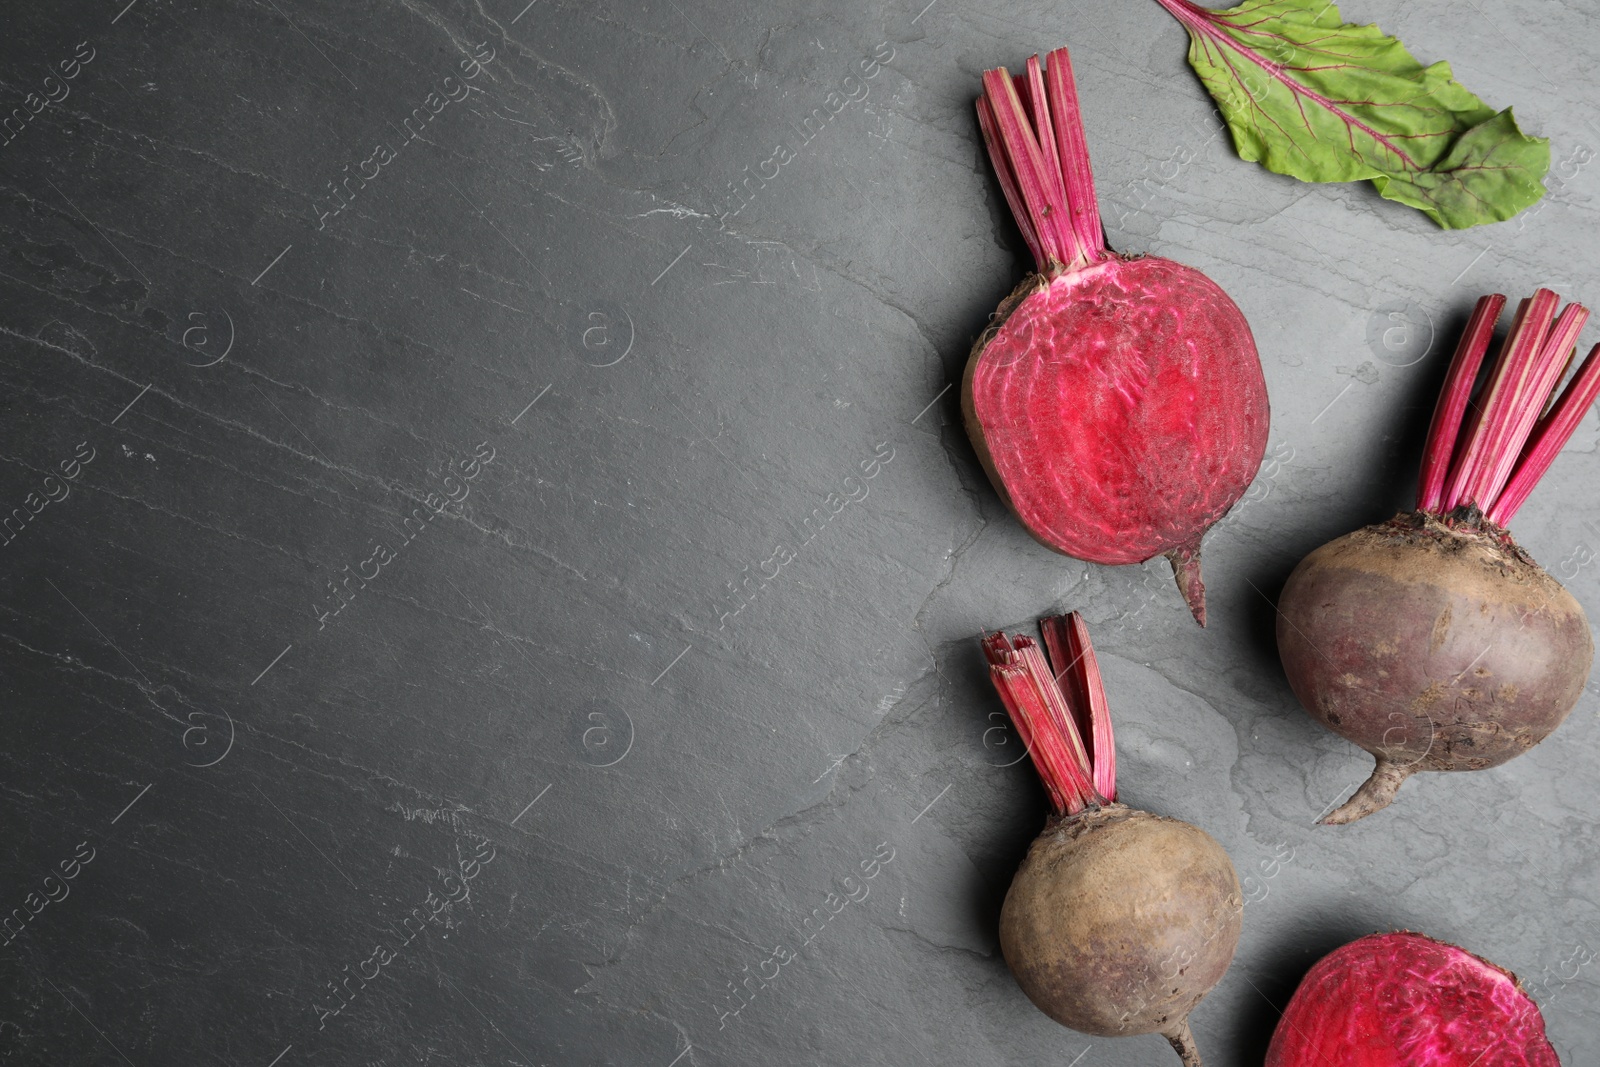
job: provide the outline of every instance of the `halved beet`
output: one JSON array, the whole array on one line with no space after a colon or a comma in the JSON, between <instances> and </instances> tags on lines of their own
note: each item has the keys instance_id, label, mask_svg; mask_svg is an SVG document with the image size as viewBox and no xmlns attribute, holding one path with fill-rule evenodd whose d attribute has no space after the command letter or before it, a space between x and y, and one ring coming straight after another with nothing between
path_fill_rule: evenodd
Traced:
<instances>
[{"instance_id":1,"label":"halved beet","mask_svg":"<svg viewBox=\"0 0 1600 1067\"><path fill-rule=\"evenodd\" d=\"M1415 933L1372 934L1339 948L1318 962L1301 982L1277 1026L1266 1059L1266 1067L1559 1067L1559 1059L1545 1036L1542 1014L1513 974L1458 947Z\"/></svg>"},{"instance_id":2,"label":"halved beet","mask_svg":"<svg viewBox=\"0 0 1600 1067\"><path fill-rule=\"evenodd\" d=\"M1172 561L1180 590L1202 626L1206 614L1199 562L1201 537L1241 497L1259 467L1267 439L1269 416L1264 378L1249 326L1233 301L1204 274L1169 259L1118 255L1105 247L1068 54L1058 48L1043 69L1033 56L1023 77L1013 78L1003 69L986 71L979 120L998 179L1038 266L1002 304L971 352L963 382L963 411L970 438L999 494L1034 538L1057 552L1101 564L1130 564L1165 555Z\"/></svg>"}]
</instances>

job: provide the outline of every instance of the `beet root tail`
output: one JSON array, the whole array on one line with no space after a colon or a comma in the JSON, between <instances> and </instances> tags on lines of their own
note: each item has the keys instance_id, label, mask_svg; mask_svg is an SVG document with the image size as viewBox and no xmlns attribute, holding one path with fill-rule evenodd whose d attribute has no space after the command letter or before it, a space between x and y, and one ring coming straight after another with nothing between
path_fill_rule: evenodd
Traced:
<instances>
[{"instance_id":1,"label":"beet root tail","mask_svg":"<svg viewBox=\"0 0 1600 1067\"><path fill-rule=\"evenodd\" d=\"M1202 1067L1201 1057L1190 1028L1186 1015L1161 1032L1181 1058L1184 1067Z\"/></svg>"},{"instance_id":2,"label":"beet root tail","mask_svg":"<svg viewBox=\"0 0 1600 1067\"><path fill-rule=\"evenodd\" d=\"M1344 825L1358 820L1385 808L1392 802L1402 784L1416 769L1416 763L1402 764L1380 756L1376 760L1376 767L1366 782L1341 806L1320 820L1321 825Z\"/></svg>"},{"instance_id":3,"label":"beet root tail","mask_svg":"<svg viewBox=\"0 0 1600 1067\"><path fill-rule=\"evenodd\" d=\"M1200 546L1198 539L1194 544L1170 550L1166 555L1172 565L1176 582L1180 593L1200 626L1206 627L1205 587L1201 577L1200 556Z\"/></svg>"}]
</instances>

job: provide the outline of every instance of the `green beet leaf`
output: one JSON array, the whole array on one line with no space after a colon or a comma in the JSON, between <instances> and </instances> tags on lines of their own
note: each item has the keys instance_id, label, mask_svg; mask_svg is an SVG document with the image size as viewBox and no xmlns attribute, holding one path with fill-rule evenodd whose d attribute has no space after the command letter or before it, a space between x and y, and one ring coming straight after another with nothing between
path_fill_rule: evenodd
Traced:
<instances>
[{"instance_id":1,"label":"green beet leaf","mask_svg":"<svg viewBox=\"0 0 1600 1067\"><path fill-rule=\"evenodd\" d=\"M1158 0L1190 33L1189 61L1220 107L1241 158L1311 183L1371 179L1382 196L1420 209L1443 228L1456 229L1508 219L1539 200L1550 161L1549 139L1528 136L1519 129L1510 108L1496 112L1454 80L1449 64L1443 60L1423 68L1397 39L1382 34L1376 26L1345 24L1336 6L1324 0L1249 0L1229 10L1208 10L1185 0Z\"/></svg>"}]
</instances>

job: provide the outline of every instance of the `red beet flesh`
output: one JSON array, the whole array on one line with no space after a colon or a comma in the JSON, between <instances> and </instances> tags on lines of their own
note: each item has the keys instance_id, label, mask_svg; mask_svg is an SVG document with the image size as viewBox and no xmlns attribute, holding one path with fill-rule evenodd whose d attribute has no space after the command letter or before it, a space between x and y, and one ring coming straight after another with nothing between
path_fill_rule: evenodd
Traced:
<instances>
[{"instance_id":1,"label":"red beet flesh","mask_svg":"<svg viewBox=\"0 0 1600 1067\"><path fill-rule=\"evenodd\" d=\"M1014 80L1003 70L988 72L978 112L995 171L1039 266L1001 306L971 353L963 383L963 410L969 435L999 494L1037 541L1063 554L1102 564L1130 564L1165 554L1172 560L1180 589L1203 626L1204 600L1199 568L1200 540L1248 488L1265 451L1269 418L1265 383L1253 338L1240 310L1217 285L1198 271L1159 257L1122 257L1104 248L1067 52L1053 51L1044 70L1034 56L1025 76Z\"/></svg>"},{"instance_id":2,"label":"red beet flesh","mask_svg":"<svg viewBox=\"0 0 1600 1067\"><path fill-rule=\"evenodd\" d=\"M1006 962L1030 1000L1054 1020L1083 1033L1106 1036L1159 1033L1166 1037L1187 1067L1200 1067L1200 1056L1188 1024L1189 1013L1224 975L1238 946L1243 904L1238 878L1225 849L1199 827L1116 804L1114 749L1109 714L1093 651L1081 618L1075 614L1042 621L1048 661L1032 639L995 634L983 640L994 682L1045 785L1055 811L1014 876L1001 913L1000 940Z\"/></svg>"},{"instance_id":3,"label":"red beet flesh","mask_svg":"<svg viewBox=\"0 0 1600 1067\"><path fill-rule=\"evenodd\" d=\"M1018 304L970 362L966 387L982 455L1005 499L1034 537L1063 554L1103 564L1138 563L1179 548L1198 548L1198 535L1219 519L1248 486L1259 464L1267 433L1265 390L1247 324L1233 302L1207 276L1170 260L1113 258L1044 283Z\"/></svg>"},{"instance_id":4,"label":"red beet flesh","mask_svg":"<svg viewBox=\"0 0 1600 1067\"><path fill-rule=\"evenodd\" d=\"M1503 524L1510 520L1600 391L1600 346L1596 346L1558 398L1552 399L1588 312L1575 303L1556 317L1557 295L1542 289L1523 303L1480 396L1468 403L1504 297L1480 299L1449 371L1428 438L1418 490L1418 509L1337 539L1309 554L1291 574L1280 597L1276 636L1290 687L1313 717L1376 756L1376 768L1367 783L1322 822L1347 824L1388 806L1406 777L1421 770L1472 770L1499 765L1543 740L1567 717L1585 688L1593 656L1591 629L1579 603L1519 547Z\"/></svg>"},{"instance_id":5,"label":"red beet flesh","mask_svg":"<svg viewBox=\"0 0 1600 1067\"><path fill-rule=\"evenodd\" d=\"M1542 1015L1512 974L1457 947L1414 933L1373 934L1341 947L1318 962L1301 982L1274 1033L1264 1067L1559 1067L1559 1058L1545 1037Z\"/></svg>"}]
</instances>

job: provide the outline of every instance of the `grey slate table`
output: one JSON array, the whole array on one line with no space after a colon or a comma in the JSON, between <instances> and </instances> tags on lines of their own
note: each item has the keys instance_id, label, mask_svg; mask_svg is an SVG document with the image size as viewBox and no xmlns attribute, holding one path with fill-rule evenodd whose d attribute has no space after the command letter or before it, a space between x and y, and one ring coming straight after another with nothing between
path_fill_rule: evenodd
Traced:
<instances>
[{"instance_id":1,"label":"grey slate table","mask_svg":"<svg viewBox=\"0 0 1600 1067\"><path fill-rule=\"evenodd\" d=\"M1185 61L1186 35L1155 3L664 3L69 0L7 7L0 38L7 138L0 150L0 514L17 515L0 547L1 912L25 914L0 950L0 1064L277 1065L1159 1064L1173 1062L1161 1038L1091 1039L1056 1027L1022 998L996 950L995 917L1012 870L1043 819L1043 796L989 689L975 635L1071 608L1088 618L1117 718L1125 799L1200 824L1229 848L1250 896L1237 963L1193 1019L1210 1064L1259 1064L1279 1009L1312 960L1360 933L1406 926L1461 943L1535 982L1566 1063L1599 1059L1600 838L1595 689L1552 740L1501 770L1411 781L1395 809L1347 829L1312 824L1367 773L1369 758L1304 717L1276 665L1270 599L1306 550L1405 504L1433 394L1472 299L1487 290L1597 300L1594 4L1347 3L1346 17L1381 24L1554 143L1550 197L1524 220L1452 234L1363 187L1306 187L1238 161ZM1249 500L1206 541L1211 628L1193 626L1162 564L1104 569L1048 554L1007 515L973 458L952 388L973 338L1027 264L977 140L971 105L981 70L1065 43L1073 48L1110 241L1198 266L1233 294L1255 329L1274 403L1270 457ZM1524 545L1600 611L1600 422L1593 415L1517 522Z\"/></svg>"}]
</instances>

